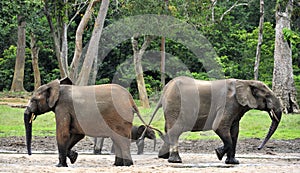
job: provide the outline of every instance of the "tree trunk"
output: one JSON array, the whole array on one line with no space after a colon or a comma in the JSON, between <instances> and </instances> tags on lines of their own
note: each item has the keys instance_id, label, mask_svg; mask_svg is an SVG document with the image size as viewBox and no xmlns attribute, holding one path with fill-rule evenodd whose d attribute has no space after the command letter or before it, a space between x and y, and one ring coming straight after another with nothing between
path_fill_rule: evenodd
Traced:
<instances>
[{"instance_id":1,"label":"tree trunk","mask_svg":"<svg viewBox=\"0 0 300 173\"><path fill-rule=\"evenodd\" d=\"M25 51L26 37L25 32L26 32L25 28L26 24L24 16L20 15L17 16L18 26L18 32L17 51L16 60L14 74L13 81L11 87L11 91L25 91L23 84L24 78L25 59Z\"/></svg>"},{"instance_id":2,"label":"tree trunk","mask_svg":"<svg viewBox=\"0 0 300 173\"><path fill-rule=\"evenodd\" d=\"M61 79L67 76L67 70L65 66L66 59L65 61L65 59L67 55L65 51L67 51L68 48L66 47L62 47L67 45L66 38L67 40L66 34L67 36L67 28L65 27L63 27L62 31L59 29L55 28L53 23L52 18L49 13L48 1L44 1L45 3L44 9L44 13L47 19L53 39L54 39L54 45L55 51L59 66ZM58 16L56 20L57 20L58 25L61 24L60 22L64 23L61 25L65 26L65 24L61 18L62 18L62 16Z\"/></svg>"},{"instance_id":3,"label":"tree trunk","mask_svg":"<svg viewBox=\"0 0 300 173\"><path fill-rule=\"evenodd\" d=\"M287 4L286 8L284 12L280 12L280 8L277 8L276 13L275 42L274 59L273 84L272 88L277 97L281 99L284 111L286 113L298 112L299 107L296 101L296 91L293 77L292 58L291 43L284 39L283 31L284 27L290 29L290 21L293 8L292 3L294 1L290 0Z\"/></svg>"},{"instance_id":4,"label":"tree trunk","mask_svg":"<svg viewBox=\"0 0 300 173\"><path fill-rule=\"evenodd\" d=\"M260 0L260 14L259 27L258 40L256 53L256 57L254 69L254 79L257 80L258 80L259 65L260 61L261 53L261 48L263 40L263 31L264 15L264 0Z\"/></svg>"},{"instance_id":5,"label":"tree trunk","mask_svg":"<svg viewBox=\"0 0 300 173\"><path fill-rule=\"evenodd\" d=\"M81 85L87 85L88 83L93 64L94 60L94 58L98 58L98 48L101 35L104 24L105 19L107 14L109 4L109 0L102 0L99 12L97 17L95 23L91 39L90 38L90 43L87 52L85 59L78 78L76 82L76 84Z\"/></svg>"},{"instance_id":6,"label":"tree trunk","mask_svg":"<svg viewBox=\"0 0 300 173\"><path fill-rule=\"evenodd\" d=\"M68 29L68 24L65 22L63 22L62 29L61 44L62 42L61 47L61 57L63 72L65 76L68 76L69 72L68 74L68 41L67 37ZM65 12L65 16L68 16L68 10L66 7ZM63 3L67 4L67 0L65 0L65 2Z\"/></svg>"},{"instance_id":7,"label":"tree trunk","mask_svg":"<svg viewBox=\"0 0 300 173\"><path fill-rule=\"evenodd\" d=\"M75 50L74 55L70 68L70 78L74 81L76 81L78 77L78 70L79 62L82 52L82 44L83 46L82 40L83 34L89 20L93 12L93 8L97 1L98 2L100 1L98 0L92 0L89 4L84 15L81 20L77 29L76 32Z\"/></svg>"},{"instance_id":8,"label":"tree trunk","mask_svg":"<svg viewBox=\"0 0 300 173\"><path fill-rule=\"evenodd\" d=\"M165 37L162 37L161 40L161 79L162 87L166 86L165 85Z\"/></svg>"},{"instance_id":9,"label":"tree trunk","mask_svg":"<svg viewBox=\"0 0 300 173\"><path fill-rule=\"evenodd\" d=\"M38 63L38 57L39 51L40 49L36 43L36 39L34 34L32 32L31 35L31 43L30 41L31 51L32 63L34 74L34 90L37 90L41 85L41 81L39 68Z\"/></svg>"},{"instance_id":10,"label":"tree trunk","mask_svg":"<svg viewBox=\"0 0 300 173\"><path fill-rule=\"evenodd\" d=\"M139 51L137 36L133 36L132 39L132 45L134 54L133 59L134 57L134 62L136 77L139 94L139 98L141 102L143 108L150 108L148 97L145 85L145 83L143 75L143 71L141 61L143 55L146 49L149 45L151 41L151 40L150 36L146 36L143 44L140 50Z\"/></svg>"}]
</instances>

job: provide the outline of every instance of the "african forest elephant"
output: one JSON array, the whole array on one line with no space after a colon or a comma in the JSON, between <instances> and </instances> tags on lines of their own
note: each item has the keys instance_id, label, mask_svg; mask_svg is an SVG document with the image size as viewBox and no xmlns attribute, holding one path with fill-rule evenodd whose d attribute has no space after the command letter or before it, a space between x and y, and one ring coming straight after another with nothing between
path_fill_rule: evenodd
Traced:
<instances>
[{"instance_id":1,"label":"african forest elephant","mask_svg":"<svg viewBox=\"0 0 300 173\"><path fill-rule=\"evenodd\" d=\"M51 111L55 112L56 124L56 136L59 154L59 160L58 167L67 167L66 157L68 157L73 164L76 161L78 153L72 150L72 147L86 135L94 137L104 136L109 137L114 141L116 154L114 165L119 166L128 166L133 164L130 152L130 140L133 116L136 112L141 119L140 115L136 105L130 93L124 88L115 84L111 84L88 86L73 86L68 78L60 81L55 80L38 88L33 95L24 113L24 120L26 132L26 138L28 153L31 156L31 145L32 123L32 119L41 114Z\"/></svg>"},{"instance_id":2,"label":"african forest elephant","mask_svg":"<svg viewBox=\"0 0 300 173\"><path fill-rule=\"evenodd\" d=\"M154 141L154 149L155 151L156 142L156 138L154 130L149 127L147 129L145 125L141 125L139 126L132 126L131 133L131 142L136 142L137 147L138 151L137 154L143 154L144 148L144 138L153 139ZM104 138L95 138L94 143L94 154L101 154L101 153L103 146ZM142 135L143 134L145 129L146 129L144 136L143 135L142 139L139 139ZM111 153L114 153L114 148L112 145Z\"/></svg>"},{"instance_id":3,"label":"african forest elephant","mask_svg":"<svg viewBox=\"0 0 300 173\"><path fill-rule=\"evenodd\" d=\"M272 121L268 134L258 149L262 148L276 130L280 121L282 113L282 107L279 100L267 86L261 82L252 80L243 80L233 79L210 81L197 80L187 77L181 77L173 78L164 88L162 95L153 113L153 117L159 108L163 107L165 122L166 139L159 152L159 157L164 158L173 163L181 163L182 161L179 155L178 148L178 138L183 132L190 131L197 131L214 130L216 134L220 137L223 142L224 146L215 149L218 158L220 161L227 152L227 158L225 163L230 164L239 164L239 161L235 159L236 146L239 130L239 121L245 113L251 109L263 110L268 112Z\"/></svg>"}]
</instances>

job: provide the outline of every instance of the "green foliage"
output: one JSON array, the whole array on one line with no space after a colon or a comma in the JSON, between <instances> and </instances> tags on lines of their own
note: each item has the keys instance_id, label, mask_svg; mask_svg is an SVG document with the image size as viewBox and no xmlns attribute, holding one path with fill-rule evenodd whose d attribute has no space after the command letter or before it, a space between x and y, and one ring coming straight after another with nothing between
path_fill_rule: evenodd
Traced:
<instances>
[{"instance_id":1,"label":"green foliage","mask_svg":"<svg viewBox=\"0 0 300 173\"><path fill-rule=\"evenodd\" d=\"M17 49L15 46L11 46L6 50L4 50L3 57L4 58L0 58L0 91L5 90L9 90L13 79L15 65L16 53ZM28 48L26 48L25 53L25 74L29 74L25 76L24 82L25 84L27 83L29 85L25 85L25 88L28 89L31 87L32 87L33 83L32 79L33 75L32 73L30 51Z\"/></svg>"},{"instance_id":2,"label":"green foliage","mask_svg":"<svg viewBox=\"0 0 300 173\"><path fill-rule=\"evenodd\" d=\"M288 41L294 46L298 44L300 44L300 34L295 32L296 31L293 31L287 28L283 28L282 32L283 30L284 39Z\"/></svg>"}]
</instances>

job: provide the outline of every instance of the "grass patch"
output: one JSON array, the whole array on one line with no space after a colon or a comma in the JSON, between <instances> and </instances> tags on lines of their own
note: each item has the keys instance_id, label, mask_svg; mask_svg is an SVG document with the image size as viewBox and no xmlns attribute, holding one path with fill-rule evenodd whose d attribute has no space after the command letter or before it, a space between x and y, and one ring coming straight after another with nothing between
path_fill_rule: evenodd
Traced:
<instances>
[{"instance_id":1,"label":"grass patch","mask_svg":"<svg viewBox=\"0 0 300 173\"><path fill-rule=\"evenodd\" d=\"M25 130L23 118L24 114L24 109L16 108L12 108L8 106L0 105L0 137L19 136L25 136ZM56 131L55 124L55 118L54 113L50 112L43 115L38 116L34 122L33 120L33 128L32 135L35 136L55 136L55 129Z\"/></svg>"},{"instance_id":2,"label":"grass patch","mask_svg":"<svg viewBox=\"0 0 300 173\"><path fill-rule=\"evenodd\" d=\"M240 132L239 139L252 138L264 138L268 131L271 121L268 114L266 112L253 110L245 114L240 123ZM19 136L24 136L25 132L23 118L24 109L16 108L12 108L8 106L0 105L0 137ZM283 115L279 126L276 132L272 137L274 139L295 139L300 137L300 114L293 114L291 115ZM33 136L55 136L55 118L54 113L50 112L39 116L33 123ZM220 138L212 131L207 131L205 132L187 132L181 135L181 139L190 140L199 140L216 139ZM164 119L162 109L160 109L154 119L151 125L152 126L157 128L164 132ZM146 109L140 108L141 114L146 123L148 123L154 108ZM134 125L139 125L143 124L136 115L134 121Z\"/></svg>"}]
</instances>

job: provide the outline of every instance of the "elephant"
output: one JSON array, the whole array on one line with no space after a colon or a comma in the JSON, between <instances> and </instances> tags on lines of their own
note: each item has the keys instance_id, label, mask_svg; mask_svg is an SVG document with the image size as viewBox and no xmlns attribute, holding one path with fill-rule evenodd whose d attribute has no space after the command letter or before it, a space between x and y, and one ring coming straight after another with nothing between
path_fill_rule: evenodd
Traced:
<instances>
[{"instance_id":1,"label":"elephant","mask_svg":"<svg viewBox=\"0 0 300 173\"><path fill-rule=\"evenodd\" d=\"M60 80L57 79L39 87L33 94L24 112L24 120L26 135L27 150L29 155L31 155L32 122L37 116L53 110L55 114L56 124L56 137L59 155L59 160L58 167L67 167L67 157L69 158L71 163L74 164L79 154L71 148L86 135L93 137L98 137L102 136L109 137L115 142L115 160L114 165L119 166L128 166L133 165L133 163L130 152L130 141L133 117L135 113L141 120L141 116L137 107L131 95L126 89L119 85L115 84L108 84L88 86L78 86L72 85L72 81L68 78Z\"/></svg>"},{"instance_id":2,"label":"elephant","mask_svg":"<svg viewBox=\"0 0 300 173\"><path fill-rule=\"evenodd\" d=\"M156 143L156 138L154 130L150 128L146 128L146 126L145 125L142 125L138 126L132 126L131 133L131 142L135 142L137 146L138 149L137 154L139 155L144 153L144 138L146 138L154 140L154 149L155 151ZM95 138L94 141L94 154L101 154L101 153L103 146L104 138ZM111 152L112 153L114 153L114 148L112 145ZM140 139L140 138L143 134L145 129L146 129L144 136Z\"/></svg>"},{"instance_id":3,"label":"elephant","mask_svg":"<svg viewBox=\"0 0 300 173\"><path fill-rule=\"evenodd\" d=\"M262 110L268 112L272 122L268 132L264 140L258 149L262 149L267 142L276 130L281 119L282 113L282 106L280 101L271 90L264 83L254 80L227 79L210 81L197 80L189 77L182 76L172 79L163 89L162 94L152 114L152 119L162 106L165 120L165 139L157 157L167 159L171 163L182 163L182 159L179 155L178 148L178 138L183 132L190 131L202 131L213 130L219 136L223 143L223 146L216 148L215 151L219 160L222 160L223 156L227 153L226 164L239 164L239 161L235 158L237 141L239 132L239 121L246 112L252 109Z\"/></svg>"}]
</instances>

